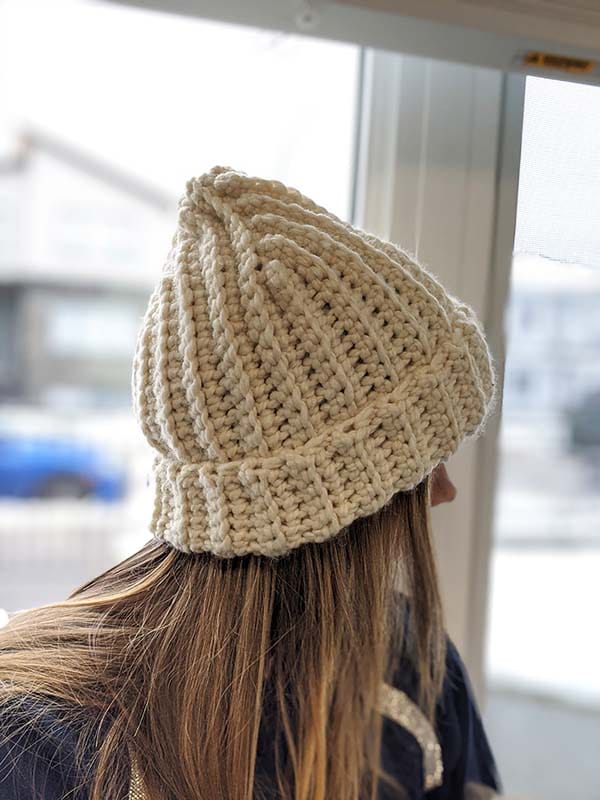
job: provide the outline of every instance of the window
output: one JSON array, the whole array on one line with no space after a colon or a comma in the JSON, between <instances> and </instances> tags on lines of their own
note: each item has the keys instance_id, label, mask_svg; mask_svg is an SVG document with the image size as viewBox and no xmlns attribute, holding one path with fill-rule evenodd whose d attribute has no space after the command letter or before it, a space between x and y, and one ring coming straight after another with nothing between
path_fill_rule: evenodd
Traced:
<instances>
[{"instance_id":1,"label":"window","mask_svg":"<svg viewBox=\"0 0 600 800\"><path fill-rule=\"evenodd\" d=\"M501 435L500 474L497 493L488 657L490 725L511 793L557 800L575 795L582 800L594 800L600 790L596 751L600 727L600 638L595 634L600 596L598 577L600 566L600 346L597 327L600 304L600 244L597 221L600 213L600 88L538 79L527 79L515 252L507 327L508 349Z\"/></svg>"},{"instance_id":2,"label":"window","mask_svg":"<svg viewBox=\"0 0 600 800\"><path fill-rule=\"evenodd\" d=\"M74 588L145 542L151 509L148 479L150 453L133 420L129 403L129 380L134 338L150 291L169 247L176 219L176 204L187 179L219 163L298 186L347 219L350 213L358 82L358 47L81 0L43 4L30 0L8 0L0 4L0 76L12 76L0 84L0 139L2 143L0 181L0 281L19 295L19 305L0 302L0 328L13 342L10 364L2 362L3 397L11 397L0 408L0 606L11 610L62 598Z\"/></svg>"},{"instance_id":3,"label":"window","mask_svg":"<svg viewBox=\"0 0 600 800\"><path fill-rule=\"evenodd\" d=\"M139 320L139 310L132 304L127 304L114 299L66 298L62 297L46 305L46 329L45 346L47 354L57 357L84 357L98 359L119 356L129 358L134 348Z\"/></svg>"}]
</instances>

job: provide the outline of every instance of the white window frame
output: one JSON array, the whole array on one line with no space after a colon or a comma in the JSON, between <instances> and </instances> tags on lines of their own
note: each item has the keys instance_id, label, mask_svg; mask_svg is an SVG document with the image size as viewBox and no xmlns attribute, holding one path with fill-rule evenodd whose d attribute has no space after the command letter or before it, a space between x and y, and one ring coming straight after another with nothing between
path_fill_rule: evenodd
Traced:
<instances>
[{"instance_id":1,"label":"white window frame","mask_svg":"<svg viewBox=\"0 0 600 800\"><path fill-rule=\"evenodd\" d=\"M364 59L362 111L359 129L357 188L354 220L358 225L402 245L436 274L447 288L473 306L485 326L501 384L504 367L504 316L510 280L516 211L525 82L524 76L410 56L367 50ZM450 462L450 472L459 492L454 504L434 510L434 525L448 630L464 656L479 696L483 693L483 668L499 424L499 404L482 440L466 444Z\"/></svg>"}]
</instances>

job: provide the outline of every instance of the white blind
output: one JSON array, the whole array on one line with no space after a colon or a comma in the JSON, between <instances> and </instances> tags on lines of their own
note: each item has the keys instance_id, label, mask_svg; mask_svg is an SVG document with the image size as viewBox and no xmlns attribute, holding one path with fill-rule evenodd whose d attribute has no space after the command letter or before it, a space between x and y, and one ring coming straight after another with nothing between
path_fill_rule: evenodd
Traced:
<instances>
[{"instance_id":1,"label":"white blind","mask_svg":"<svg viewBox=\"0 0 600 800\"><path fill-rule=\"evenodd\" d=\"M538 78L527 78L515 248L515 252L540 255L559 261L600 267L600 87L574 84Z\"/></svg>"}]
</instances>

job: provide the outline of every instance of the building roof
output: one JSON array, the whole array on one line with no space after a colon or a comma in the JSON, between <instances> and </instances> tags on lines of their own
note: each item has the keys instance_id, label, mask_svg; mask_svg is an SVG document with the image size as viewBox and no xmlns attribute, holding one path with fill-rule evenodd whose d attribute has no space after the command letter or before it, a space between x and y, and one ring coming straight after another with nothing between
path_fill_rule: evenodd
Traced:
<instances>
[{"instance_id":1,"label":"building roof","mask_svg":"<svg viewBox=\"0 0 600 800\"><path fill-rule=\"evenodd\" d=\"M37 150L44 151L58 160L87 174L161 211L167 212L176 206L177 198L169 192L96 156L82 148L75 146L63 139L33 126L28 126L17 135L13 151L4 157L0 156L0 174L4 173L19 172L27 168L28 161L32 153Z\"/></svg>"}]
</instances>

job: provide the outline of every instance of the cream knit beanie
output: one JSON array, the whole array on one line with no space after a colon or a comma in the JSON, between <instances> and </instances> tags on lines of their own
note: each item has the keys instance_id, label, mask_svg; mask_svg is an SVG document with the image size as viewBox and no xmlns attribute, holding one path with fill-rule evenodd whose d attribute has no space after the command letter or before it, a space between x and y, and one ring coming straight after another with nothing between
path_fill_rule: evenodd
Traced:
<instances>
[{"instance_id":1,"label":"cream knit beanie","mask_svg":"<svg viewBox=\"0 0 600 800\"><path fill-rule=\"evenodd\" d=\"M326 541L354 520L379 510L400 490L409 490L456 450L463 438L479 432L493 402L494 378L489 351L472 309L456 300L424 269L399 248L348 225L295 190L276 182L250 177L229 168L217 167L190 182L179 206L178 226L162 277L152 295L138 339L133 378L134 407L145 436L155 450L155 505L151 528L154 536L185 552L209 551L224 558L251 553L277 557L304 543Z\"/></svg>"}]
</instances>

